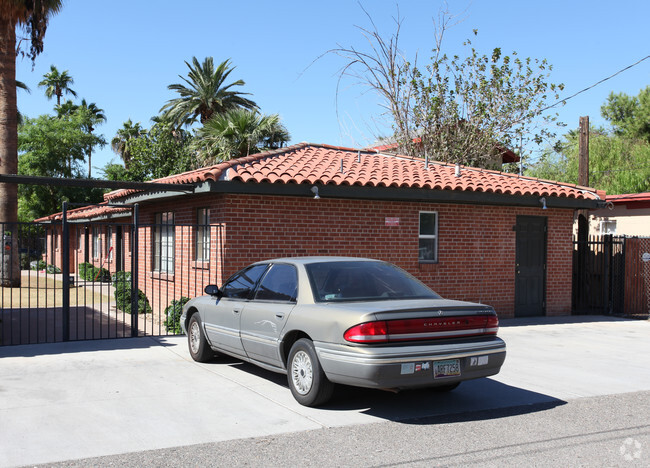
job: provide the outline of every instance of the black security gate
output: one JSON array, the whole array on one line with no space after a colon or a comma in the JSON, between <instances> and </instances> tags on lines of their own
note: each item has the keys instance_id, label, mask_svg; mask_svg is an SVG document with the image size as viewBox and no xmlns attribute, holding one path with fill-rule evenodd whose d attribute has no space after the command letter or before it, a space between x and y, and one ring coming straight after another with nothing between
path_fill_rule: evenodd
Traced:
<instances>
[{"instance_id":1,"label":"black security gate","mask_svg":"<svg viewBox=\"0 0 650 468\"><path fill-rule=\"evenodd\" d=\"M2 223L3 232L12 232L12 240L19 248L3 250L0 256L19 255L21 287L0 287L0 346L9 345L146 336L174 335L181 332L178 320L184 302L189 298L201 295L206 284L217 284L217 273L223 270L222 225L139 224L136 206L132 216L127 212L126 222L120 222L120 218L103 222L69 222L66 218L48 223Z\"/></svg>"},{"instance_id":2,"label":"black security gate","mask_svg":"<svg viewBox=\"0 0 650 468\"><path fill-rule=\"evenodd\" d=\"M574 239L573 260L573 295L572 302L574 314L617 314L634 315L646 312L645 301L646 292L643 284L643 272L640 267L641 263L641 255L638 238L617 237L610 235L590 236L584 240Z\"/></svg>"}]
</instances>

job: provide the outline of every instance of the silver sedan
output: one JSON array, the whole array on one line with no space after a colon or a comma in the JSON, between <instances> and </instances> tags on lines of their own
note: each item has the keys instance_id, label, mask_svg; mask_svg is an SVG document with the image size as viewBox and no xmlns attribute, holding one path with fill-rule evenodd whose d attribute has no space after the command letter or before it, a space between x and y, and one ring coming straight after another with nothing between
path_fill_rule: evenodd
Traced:
<instances>
[{"instance_id":1,"label":"silver sedan","mask_svg":"<svg viewBox=\"0 0 650 468\"><path fill-rule=\"evenodd\" d=\"M206 295L192 299L184 306L181 324L187 334L190 353L194 361L205 362L211 360L217 352L233 356L272 371L287 374L288 385L297 402L307 406L320 406L331 397L335 384L392 390L422 387L445 391L452 390L463 381L498 374L505 358L505 343L497 337L498 319L494 310L486 305L444 299L409 274L392 264L377 260L337 257L306 257L268 260L250 265L229 278L222 287L206 286Z\"/></svg>"}]
</instances>

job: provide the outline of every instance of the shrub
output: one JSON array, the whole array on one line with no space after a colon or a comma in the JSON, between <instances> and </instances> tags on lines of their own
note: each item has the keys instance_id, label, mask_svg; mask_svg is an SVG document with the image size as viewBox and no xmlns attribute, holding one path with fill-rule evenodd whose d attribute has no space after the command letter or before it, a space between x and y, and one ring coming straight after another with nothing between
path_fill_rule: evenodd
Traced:
<instances>
[{"instance_id":1,"label":"shrub","mask_svg":"<svg viewBox=\"0 0 650 468\"><path fill-rule=\"evenodd\" d=\"M111 281L111 277L110 273L107 269L95 267L92 263L85 262L78 264L78 273L79 277L87 281L95 281L106 282Z\"/></svg>"},{"instance_id":2,"label":"shrub","mask_svg":"<svg viewBox=\"0 0 650 468\"><path fill-rule=\"evenodd\" d=\"M131 289L132 285L130 272L119 271L114 274L111 279L115 288L115 293L116 305L118 309L130 314L132 313L132 298ZM138 308L137 313L141 314L151 313L152 309L146 295L139 289L137 290L138 298Z\"/></svg>"},{"instance_id":3,"label":"shrub","mask_svg":"<svg viewBox=\"0 0 650 468\"><path fill-rule=\"evenodd\" d=\"M107 269L103 268L95 268L94 273L93 281L105 282L109 282L111 281L111 277L110 273Z\"/></svg>"},{"instance_id":4,"label":"shrub","mask_svg":"<svg viewBox=\"0 0 650 468\"><path fill-rule=\"evenodd\" d=\"M53 265L49 264L42 260L37 260L35 261L31 261L29 264L30 269L38 271L44 270L50 274L61 273L61 269Z\"/></svg>"},{"instance_id":5,"label":"shrub","mask_svg":"<svg viewBox=\"0 0 650 468\"><path fill-rule=\"evenodd\" d=\"M184 296L177 300L172 300L165 310L165 314L166 318L164 322L165 327L167 332L175 334L182 334L183 331L180 324L180 320L182 313L183 307L189 300L189 298Z\"/></svg>"},{"instance_id":6,"label":"shrub","mask_svg":"<svg viewBox=\"0 0 650 468\"><path fill-rule=\"evenodd\" d=\"M38 270L43 270L47 267L47 263L41 259L39 260L35 260L30 262L30 269L33 270L40 271Z\"/></svg>"},{"instance_id":7,"label":"shrub","mask_svg":"<svg viewBox=\"0 0 650 468\"><path fill-rule=\"evenodd\" d=\"M87 262L78 264L78 276L82 279L89 281L93 281L97 270L95 266Z\"/></svg>"}]
</instances>

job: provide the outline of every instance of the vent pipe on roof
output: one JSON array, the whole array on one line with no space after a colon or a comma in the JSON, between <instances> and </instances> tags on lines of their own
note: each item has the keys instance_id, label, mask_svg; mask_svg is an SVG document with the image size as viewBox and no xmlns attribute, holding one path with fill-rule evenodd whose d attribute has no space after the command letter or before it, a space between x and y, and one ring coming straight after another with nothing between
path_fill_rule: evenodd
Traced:
<instances>
[{"instance_id":1,"label":"vent pipe on roof","mask_svg":"<svg viewBox=\"0 0 650 468\"><path fill-rule=\"evenodd\" d=\"M361 156L360 151L359 149L357 156L357 162L360 163L361 163Z\"/></svg>"},{"instance_id":2,"label":"vent pipe on roof","mask_svg":"<svg viewBox=\"0 0 650 468\"><path fill-rule=\"evenodd\" d=\"M344 173L344 162L343 158L341 158L340 163L340 172L343 173Z\"/></svg>"},{"instance_id":3,"label":"vent pipe on roof","mask_svg":"<svg viewBox=\"0 0 650 468\"><path fill-rule=\"evenodd\" d=\"M427 168L428 170L429 165L429 161L428 154L425 153L425 168Z\"/></svg>"},{"instance_id":4,"label":"vent pipe on roof","mask_svg":"<svg viewBox=\"0 0 650 468\"><path fill-rule=\"evenodd\" d=\"M461 175L461 171L460 164L458 163L456 163L455 168L455 175L456 177L460 177Z\"/></svg>"}]
</instances>

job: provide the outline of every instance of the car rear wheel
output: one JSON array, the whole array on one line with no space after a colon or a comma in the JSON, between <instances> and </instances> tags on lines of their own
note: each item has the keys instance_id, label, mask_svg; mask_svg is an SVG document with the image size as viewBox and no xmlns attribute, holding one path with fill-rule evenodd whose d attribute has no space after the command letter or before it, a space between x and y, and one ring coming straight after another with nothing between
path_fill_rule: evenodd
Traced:
<instances>
[{"instance_id":1,"label":"car rear wheel","mask_svg":"<svg viewBox=\"0 0 650 468\"><path fill-rule=\"evenodd\" d=\"M190 355L196 362L208 362L213 358L214 353L208 344L203 333L201 325L201 321L198 313L196 313L191 316L188 327L188 342Z\"/></svg>"},{"instance_id":2,"label":"car rear wheel","mask_svg":"<svg viewBox=\"0 0 650 468\"><path fill-rule=\"evenodd\" d=\"M318 360L312 341L305 338L296 341L290 350L287 369L288 385L294 397L301 405L314 407L323 404L331 398L334 390L334 384L327 379Z\"/></svg>"}]
</instances>

